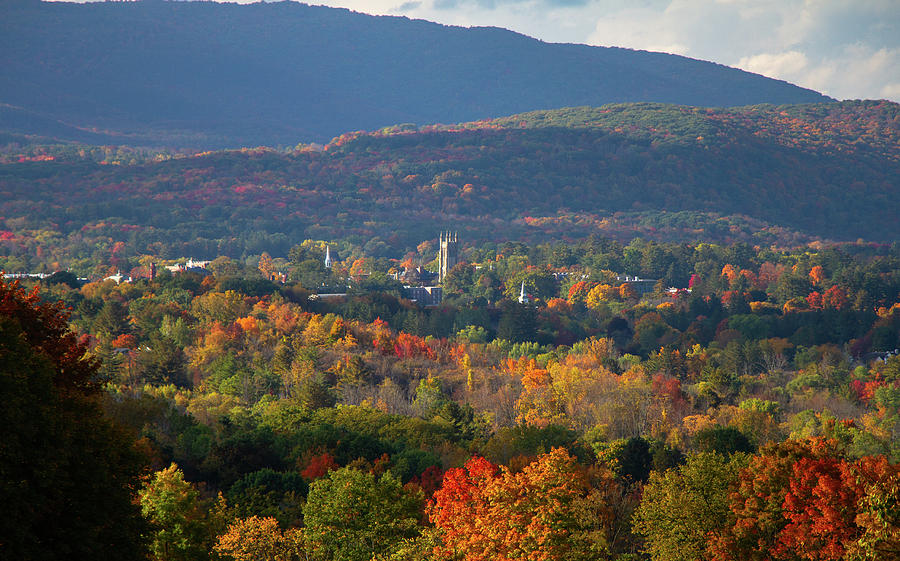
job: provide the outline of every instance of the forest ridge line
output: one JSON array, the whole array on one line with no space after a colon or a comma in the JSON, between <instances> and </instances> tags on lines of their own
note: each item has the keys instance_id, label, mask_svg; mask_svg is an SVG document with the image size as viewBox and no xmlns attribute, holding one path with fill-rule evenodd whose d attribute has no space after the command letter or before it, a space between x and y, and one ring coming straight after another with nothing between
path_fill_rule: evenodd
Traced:
<instances>
[{"instance_id":1,"label":"forest ridge line","mask_svg":"<svg viewBox=\"0 0 900 561\"><path fill-rule=\"evenodd\" d=\"M9 142L0 154L0 188L6 196L0 202L5 268L9 272L55 270L122 243L132 255L246 258L266 251L279 256L304 239L332 240L345 251L389 258L413 249L442 226L460 230L471 242L578 240L596 233L626 242L637 236L664 242L716 241L795 247L815 240L892 242L899 236L897 193L900 189L900 105L883 100L833 103L713 109L657 104L623 104L563 109L450 126L396 126L365 133L346 133L324 146L302 145L287 149L264 148L198 153L182 158L160 150L68 144L38 145Z\"/></svg>"},{"instance_id":2,"label":"forest ridge line","mask_svg":"<svg viewBox=\"0 0 900 561\"><path fill-rule=\"evenodd\" d=\"M7 2L0 31L0 122L15 132L52 136L98 144L155 144L214 148L323 142L347 130L374 129L397 123L452 123L557 107L647 101L719 107L766 103L797 103L830 101L819 93L745 71L675 55L617 48L547 43L503 29L454 27L401 17L373 16L345 10L286 2L243 5L206 2L150 2L106 3Z\"/></svg>"}]
</instances>

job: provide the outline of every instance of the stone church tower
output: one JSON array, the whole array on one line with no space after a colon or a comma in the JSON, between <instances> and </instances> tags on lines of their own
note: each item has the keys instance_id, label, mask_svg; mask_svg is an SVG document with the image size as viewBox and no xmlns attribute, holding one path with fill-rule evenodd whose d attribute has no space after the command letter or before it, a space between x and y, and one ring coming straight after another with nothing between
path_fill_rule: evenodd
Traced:
<instances>
[{"instance_id":1,"label":"stone church tower","mask_svg":"<svg viewBox=\"0 0 900 561\"><path fill-rule=\"evenodd\" d=\"M443 282L449 272L458 262L458 253L457 232L442 232L440 238L439 263L439 282Z\"/></svg>"}]
</instances>

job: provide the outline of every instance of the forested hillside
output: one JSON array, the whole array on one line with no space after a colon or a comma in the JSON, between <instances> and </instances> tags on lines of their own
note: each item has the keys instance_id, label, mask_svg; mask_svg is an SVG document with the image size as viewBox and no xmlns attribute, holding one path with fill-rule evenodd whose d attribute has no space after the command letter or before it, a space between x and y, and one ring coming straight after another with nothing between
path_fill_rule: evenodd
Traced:
<instances>
[{"instance_id":1,"label":"forested hillside","mask_svg":"<svg viewBox=\"0 0 900 561\"><path fill-rule=\"evenodd\" d=\"M358 253L390 258L433 238L441 228L457 228L469 242L516 240L579 239L597 232L626 241L637 235L664 241L714 241L790 245L812 239L893 241L900 235L898 105L890 102L844 102L836 104L793 106L757 106L725 110L637 104L561 110L445 127L393 127L376 132L344 134L322 149L304 145L288 151L261 149L204 153L184 158L137 150L66 145L30 147L8 144L0 172L0 214L5 224L0 242L7 271L121 259L140 254L249 257L264 251L284 256L292 245L307 238L339 241Z\"/></svg>"},{"instance_id":2,"label":"forested hillside","mask_svg":"<svg viewBox=\"0 0 900 561\"><path fill-rule=\"evenodd\" d=\"M325 142L344 131L376 128L397 123L450 123L540 109L630 101L652 101L703 106L734 106L758 103L794 103L826 101L823 95L780 81L707 62L667 54L567 44L549 44L502 29L452 27L399 17L375 17L349 11L289 2L244 5L207 2L101 2L81 4L54 2L6 1L0 21L0 130L102 144L230 147Z\"/></svg>"},{"instance_id":3,"label":"forested hillside","mask_svg":"<svg viewBox=\"0 0 900 561\"><path fill-rule=\"evenodd\" d=\"M900 247L852 245L784 250L734 245L632 242L626 246L598 237L576 244L491 244L467 249L444 283L445 302L429 308L399 297L400 286L384 269L405 265L369 256L322 265L323 242L305 242L291 249L289 261L265 256L252 265L218 256L204 271L149 274L150 258L133 269L134 282L100 280L84 284L65 271L43 280L37 293L0 281L0 417L13 429L0 448L0 502L17 517L0 517L0 555L28 560L75 552L91 558L152 559L427 561L538 558L556 561L671 561L688 559L823 561L894 559L900 548L900 355ZM345 297L309 299L309 289L328 278L350 286ZM659 275L661 282L643 295L616 271ZM434 257L426 248L405 260L410 268ZM285 282L268 281L274 267L286 274ZM512 300L524 286L528 302Z\"/></svg>"}]
</instances>

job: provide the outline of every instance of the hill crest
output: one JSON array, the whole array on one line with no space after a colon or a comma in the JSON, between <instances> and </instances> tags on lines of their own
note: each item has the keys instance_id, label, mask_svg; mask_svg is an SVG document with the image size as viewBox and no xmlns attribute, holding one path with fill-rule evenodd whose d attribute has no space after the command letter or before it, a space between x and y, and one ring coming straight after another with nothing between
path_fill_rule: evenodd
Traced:
<instances>
[{"instance_id":1,"label":"hill crest","mask_svg":"<svg viewBox=\"0 0 900 561\"><path fill-rule=\"evenodd\" d=\"M295 144L299 142L325 142L347 130L374 129L396 123L461 122L547 108L625 102L652 101L703 106L739 106L757 103L791 103L827 101L821 94L739 70L679 56L617 48L547 43L507 30L486 27L464 28L393 16L371 16L346 10L287 2L240 5L200 2L75 3L8 4L0 28L0 101L6 105L5 130L71 139L72 127L102 143L215 147Z\"/></svg>"}]
</instances>

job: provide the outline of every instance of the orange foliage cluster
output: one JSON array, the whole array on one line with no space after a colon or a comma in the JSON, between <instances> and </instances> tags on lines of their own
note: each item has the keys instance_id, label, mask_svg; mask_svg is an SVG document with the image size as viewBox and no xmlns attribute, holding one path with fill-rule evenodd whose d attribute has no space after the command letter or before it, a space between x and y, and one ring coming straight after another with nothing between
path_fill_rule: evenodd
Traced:
<instances>
[{"instance_id":1,"label":"orange foliage cluster","mask_svg":"<svg viewBox=\"0 0 900 561\"><path fill-rule=\"evenodd\" d=\"M394 354L400 358L410 358L423 357L431 360L435 360L436 356L433 350L428 346L423 338L413 335L401 332L397 337L394 346Z\"/></svg>"},{"instance_id":2,"label":"orange foliage cluster","mask_svg":"<svg viewBox=\"0 0 900 561\"><path fill-rule=\"evenodd\" d=\"M438 529L446 551L439 547L438 555L460 554L467 561L529 559L548 561L591 559L605 553L608 545L607 532L612 524L613 512L605 497L617 486L609 472L595 474L595 480L563 449L557 448L524 467L518 474L504 467L499 468L483 458L473 456L463 468L450 469L445 475L443 485L427 508L429 519Z\"/></svg>"}]
</instances>

